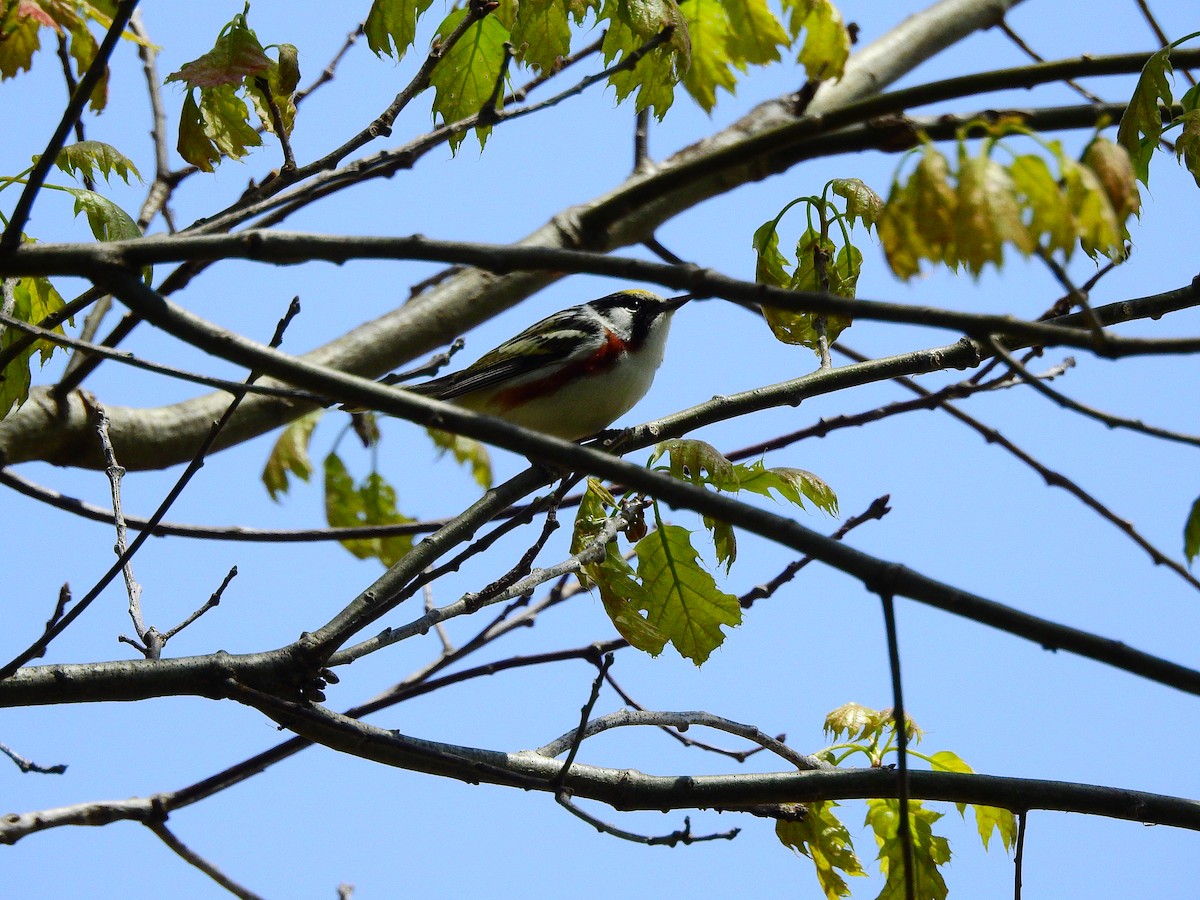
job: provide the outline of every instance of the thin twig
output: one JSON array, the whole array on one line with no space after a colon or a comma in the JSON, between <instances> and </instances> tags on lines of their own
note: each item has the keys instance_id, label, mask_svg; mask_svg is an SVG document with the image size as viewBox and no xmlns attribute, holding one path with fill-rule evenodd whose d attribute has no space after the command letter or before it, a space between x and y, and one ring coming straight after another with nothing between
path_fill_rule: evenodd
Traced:
<instances>
[{"instance_id":1,"label":"thin twig","mask_svg":"<svg viewBox=\"0 0 1200 900\"><path fill-rule=\"evenodd\" d=\"M914 844L910 816L910 806L907 747L908 743L908 721L904 705L893 594L885 590L880 593L885 625L888 657L893 693L893 718L897 742L898 826L898 832L904 857L905 900L916 900L916 887Z\"/></svg>"},{"instance_id":2,"label":"thin twig","mask_svg":"<svg viewBox=\"0 0 1200 900\"><path fill-rule=\"evenodd\" d=\"M67 768L67 764L59 764L48 766L38 764L18 754L5 744L0 743L0 753L8 757L18 768L23 773L50 774L63 774Z\"/></svg>"},{"instance_id":3,"label":"thin twig","mask_svg":"<svg viewBox=\"0 0 1200 900\"><path fill-rule=\"evenodd\" d=\"M1171 42L1168 36L1164 31L1149 7L1147 0L1135 0L1136 3L1144 18L1162 47L1167 47ZM1184 68L1184 74L1192 85L1196 85L1197 82L1190 69Z\"/></svg>"},{"instance_id":4,"label":"thin twig","mask_svg":"<svg viewBox=\"0 0 1200 900\"><path fill-rule=\"evenodd\" d=\"M173 834L162 821L145 823L147 828L163 841L169 848L184 860L205 874L223 888L242 900L263 900L260 896L238 884L209 862L188 847Z\"/></svg>"},{"instance_id":5,"label":"thin twig","mask_svg":"<svg viewBox=\"0 0 1200 900\"><path fill-rule=\"evenodd\" d=\"M219 605L224 592L232 580L239 573L236 565L230 569L217 589L204 604L177 625L167 631L162 638L164 644L207 612Z\"/></svg>"},{"instance_id":6,"label":"thin twig","mask_svg":"<svg viewBox=\"0 0 1200 900\"><path fill-rule=\"evenodd\" d=\"M574 815L592 826L602 833L630 842L652 846L676 846L716 840L733 840L740 832L741 828L734 828L729 831L704 835L692 835L690 817L685 817L683 829L666 835L658 836L641 835L618 828L588 813L564 796L560 795L556 798L558 803Z\"/></svg>"},{"instance_id":7,"label":"thin twig","mask_svg":"<svg viewBox=\"0 0 1200 900\"><path fill-rule=\"evenodd\" d=\"M1005 19L1001 18L998 26L1005 36L1035 62L1040 63L1046 62L1045 58L1035 51L1010 27ZM1062 81L1086 99L1096 103L1103 102L1099 97L1080 85L1073 79L1065 77Z\"/></svg>"},{"instance_id":8,"label":"thin twig","mask_svg":"<svg viewBox=\"0 0 1200 900\"><path fill-rule=\"evenodd\" d=\"M565 759L558 773L552 781L550 785L559 801L570 799L570 791L564 788L565 781L585 737L589 720L598 698L607 673L616 658L610 653L604 655L597 667L597 673L593 681L588 699L581 708L579 721Z\"/></svg>"},{"instance_id":9,"label":"thin twig","mask_svg":"<svg viewBox=\"0 0 1200 900\"><path fill-rule=\"evenodd\" d=\"M1014 900L1021 900L1022 892L1024 847L1028 814L1028 810L1021 810L1016 813L1018 825L1018 829L1014 860Z\"/></svg>"}]
</instances>

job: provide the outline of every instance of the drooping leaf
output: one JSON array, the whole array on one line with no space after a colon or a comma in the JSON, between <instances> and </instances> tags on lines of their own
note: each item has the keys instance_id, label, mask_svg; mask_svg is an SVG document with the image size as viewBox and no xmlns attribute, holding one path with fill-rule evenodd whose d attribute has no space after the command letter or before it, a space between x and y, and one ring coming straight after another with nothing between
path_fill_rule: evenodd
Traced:
<instances>
[{"instance_id":1,"label":"drooping leaf","mask_svg":"<svg viewBox=\"0 0 1200 900\"><path fill-rule=\"evenodd\" d=\"M75 61L77 73L81 76L88 70L94 60L99 49L99 45L89 29L85 18L71 17L64 23L70 36L68 44L68 54ZM105 70L93 88L89 98L89 107L94 111L99 112L105 108L107 101L109 69L106 65Z\"/></svg>"},{"instance_id":2,"label":"drooping leaf","mask_svg":"<svg viewBox=\"0 0 1200 900\"><path fill-rule=\"evenodd\" d=\"M591 576L598 588L606 612L620 635L634 647L655 656L661 653L669 638L668 634L649 619L645 612L653 607L655 602L628 562L618 551L614 541L606 547L606 556L602 563L589 569Z\"/></svg>"},{"instance_id":3,"label":"drooping leaf","mask_svg":"<svg viewBox=\"0 0 1200 900\"><path fill-rule=\"evenodd\" d=\"M619 71L610 77L609 82L615 89L618 103L636 91L635 107L638 112L649 108L660 121L673 102L675 85L682 80L690 65L691 47L685 17L674 0L606 0L598 16L609 23L601 49L606 66L619 56L623 58L638 50L666 29L671 29L669 39L641 58L632 70Z\"/></svg>"},{"instance_id":4,"label":"drooping leaf","mask_svg":"<svg viewBox=\"0 0 1200 900\"><path fill-rule=\"evenodd\" d=\"M1172 70L1169 59L1170 48L1164 48L1150 56L1145 65L1118 128L1117 140L1128 152L1138 179L1148 185L1149 162L1161 137L1163 128L1160 101L1169 109L1172 104L1172 92L1168 75Z\"/></svg>"},{"instance_id":5,"label":"drooping leaf","mask_svg":"<svg viewBox=\"0 0 1200 900\"><path fill-rule=\"evenodd\" d=\"M501 73L504 57L504 45L510 38L509 32L495 16L489 15L471 25L458 41L453 45L433 70L430 81L435 90L433 109L442 123L451 123L478 113L492 96ZM445 40L468 13L460 8L451 12L438 28L436 40ZM482 149L491 131L489 126L474 129ZM465 138L464 132L451 137L449 143L455 151Z\"/></svg>"},{"instance_id":6,"label":"drooping leaf","mask_svg":"<svg viewBox=\"0 0 1200 900\"><path fill-rule=\"evenodd\" d=\"M194 95L190 92L185 95L181 112L177 149L183 159L204 172L214 172L214 165L220 161L221 155L220 151L206 133L205 123Z\"/></svg>"},{"instance_id":7,"label":"drooping leaf","mask_svg":"<svg viewBox=\"0 0 1200 900\"><path fill-rule=\"evenodd\" d=\"M794 36L804 30L805 38L797 60L805 67L807 76L814 80L835 80L842 76L851 48L850 37L840 13L830 0L783 0L783 7L790 11L789 29Z\"/></svg>"},{"instance_id":8,"label":"drooping leaf","mask_svg":"<svg viewBox=\"0 0 1200 900\"><path fill-rule=\"evenodd\" d=\"M432 428L426 430L437 447L443 452L449 452L458 463L467 466L477 484L486 491L492 486L492 468L489 454L485 446L475 439Z\"/></svg>"},{"instance_id":9,"label":"drooping leaf","mask_svg":"<svg viewBox=\"0 0 1200 900\"><path fill-rule=\"evenodd\" d=\"M272 499L278 501L281 494L287 494L290 488L289 472L307 483L310 478L313 468L309 452L311 437L317 423L325 412L317 408L292 422L281 433L267 459L261 477Z\"/></svg>"},{"instance_id":10,"label":"drooping leaf","mask_svg":"<svg viewBox=\"0 0 1200 900\"><path fill-rule=\"evenodd\" d=\"M386 54L401 59L415 39L417 21L433 0L374 0L364 24L364 32L370 50L378 56Z\"/></svg>"},{"instance_id":11,"label":"drooping leaf","mask_svg":"<svg viewBox=\"0 0 1200 900\"><path fill-rule=\"evenodd\" d=\"M958 261L977 277L988 262L999 268L1003 263L1003 248L1006 243L1015 246L1024 256L1036 249L1023 222L1012 179L1003 166L982 153L973 157L964 156L960 161L956 214L954 221L954 245Z\"/></svg>"},{"instance_id":12,"label":"drooping leaf","mask_svg":"<svg viewBox=\"0 0 1200 900\"><path fill-rule=\"evenodd\" d=\"M1200 497L1198 497L1192 506L1184 527L1184 555L1190 565L1200 553Z\"/></svg>"},{"instance_id":13,"label":"drooping leaf","mask_svg":"<svg viewBox=\"0 0 1200 900\"><path fill-rule=\"evenodd\" d=\"M1043 157L1035 154L1023 154L1013 159L1009 168L1015 190L1026 212L1027 228L1031 240L1051 252L1060 251L1069 259L1076 246L1075 225L1065 193Z\"/></svg>"},{"instance_id":14,"label":"drooping leaf","mask_svg":"<svg viewBox=\"0 0 1200 900\"><path fill-rule=\"evenodd\" d=\"M752 242L756 255L756 269L755 278L757 282L777 287L786 287L790 279L785 269L788 261L779 250L779 239L777 230L779 217L765 223L755 231Z\"/></svg>"},{"instance_id":15,"label":"drooping leaf","mask_svg":"<svg viewBox=\"0 0 1200 900\"><path fill-rule=\"evenodd\" d=\"M851 224L860 219L869 230L876 225L883 211L884 201L877 193L858 178L840 178L831 180L831 189L835 195L843 197L846 201L845 217Z\"/></svg>"},{"instance_id":16,"label":"drooping leaf","mask_svg":"<svg viewBox=\"0 0 1200 900\"><path fill-rule=\"evenodd\" d=\"M646 592L647 620L666 635L681 655L700 666L726 638L720 627L740 625L741 610L737 597L719 590L711 575L702 565L690 539L690 533L680 526L663 525L640 540L637 545L638 577Z\"/></svg>"},{"instance_id":17,"label":"drooping leaf","mask_svg":"<svg viewBox=\"0 0 1200 900\"><path fill-rule=\"evenodd\" d=\"M830 712L826 717L823 727L825 733L835 740L847 739L856 740L869 740L881 735L891 722L890 713L872 709L857 703L850 702Z\"/></svg>"},{"instance_id":18,"label":"drooping leaf","mask_svg":"<svg viewBox=\"0 0 1200 900\"><path fill-rule=\"evenodd\" d=\"M1141 204L1136 175L1127 150L1122 146L1097 135L1089 144L1081 162L1095 173L1108 198L1125 236L1127 236L1124 224L1130 215L1140 215Z\"/></svg>"},{"instance_id":19,"label":"drooping leaf","mask_svg":"<svg viewBox=\"0 0 1200 900\"><path fill-rule=\"evenodd\" d=\"M97 172L108 182L114 172L128 185L131 176L141 182L141 175L134 163L113 146L99 141L85 140L64 147L59 153L55 162L56 166L65 173L85 179L96 179Z\"/></svg>"},{"instance_id":20,"label":"drooping leaf","mask_svg":"<svg viewBox=\"0 0 1200 900\"><path fill-rule=\"evenodd\" d=\"M1101 254L1118 261L1124 257L1124 230L1101 183L1095 173L1086 166L1067 160L1064 165L1063 176L1067 201L1075 224L1076 235L1084 252L1094 259Z\"/></svg>"},{"instance_id":21,"label":"drooping leaf","mask_svg":"<svg viewBox=\"0 0 1200 900\"><path fill-rule=\"evenodd\" d=\"M783 844L813 860L818 881L825 897L829 900L851 896L850 888L839 872L862 878L866 875L855 853L849 832L832 810L839 805L832 801L819 801L806 805L808 812L800 821L777 820L776 835Z\"/></svg>"},{"instance_id":22,"label":"drooping leaf","mask_svg":"<svg viewBox=\"0 0 1200 900\"><path fill-rule=\"evenodd\" d=\"M735 71L744 71L748 65L761 65L776 61L780 58L779 47L790 43L787 33L763 0L689 0L679 7L685 18L691 47L691 59L683 82L688 92L705 111L711 111L716 103L716 92L718 87L734 94L737 80Z\"/></svg>"},{"instance_id":23,"label":"drooping leaf","mask_svg":"<svg viewBox=\"0 0 1200 900\"><path fill-rule=\"evenodd\" d=\"M286 136L291 134L296 114L296 108L293 96L299 81L298 52L296 47L290 44L281 44L277 48L278 61L271 61L267 74L248 79L243 83L249 96L254 105L256 114L266 130L273 132L277 129L270 108L270 103L275 104Z\"/></svg>"},{"instance_id":24,"label":"drooping leaf","mask_svg":"<svg viewBox=\"0 0 1200 900\"><path fill-rule=\"evenodd\" d=\"M405 524L414 521L398 512L395 490L377 473L370 473L361 485L356 485L337 454L331 452L324 461L326 523L334 527ZM411 550L412 538L409 534L389 537L348 539L340 542L358 559L377 558L386 566L391 566Z\"/></svg>"},{"instance_id":25,"label":"drooping leaf","mask_svg":"<svg viewBox=\"0 0 1200 900\"><path fill-rule=\"evenodd\" d=\"M919 800L910 799L908 803L915 895L926 900L945 900L949 892L939 867L949 862L951 855L947 839L933 834L932 825L943 815L926 808ZM885 887L879 895L879 900L903 900L906 894L904 869L906 865L904 845L899 836L899 800L872 798L866 801L868 810L865 822L873 829L879 848L878 857L881 869L886 877Z\"/></svg>"}]
</instances>

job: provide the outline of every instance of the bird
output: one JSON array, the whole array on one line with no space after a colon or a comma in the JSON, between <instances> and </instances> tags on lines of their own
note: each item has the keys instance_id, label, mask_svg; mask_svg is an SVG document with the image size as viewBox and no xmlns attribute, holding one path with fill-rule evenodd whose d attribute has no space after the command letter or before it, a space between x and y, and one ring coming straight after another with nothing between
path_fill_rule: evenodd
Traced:
<instances>
[{"instance_id":1,"label":"bird","mask_svg":"<svg viewBox=\"0 0 1200 900\"><path fill-rule=\"evenodd\" d=\"M663 359L672 314L693 297L689 294L667 299L643 289L626 289L553 313L496 347L462 370L421 383L401 385L406 391L444 401L565 440L575 441L596 435L635 405L646 394ZM395 385L403 376L386 376L381 382Z\"/></svg>"}]
</instances>

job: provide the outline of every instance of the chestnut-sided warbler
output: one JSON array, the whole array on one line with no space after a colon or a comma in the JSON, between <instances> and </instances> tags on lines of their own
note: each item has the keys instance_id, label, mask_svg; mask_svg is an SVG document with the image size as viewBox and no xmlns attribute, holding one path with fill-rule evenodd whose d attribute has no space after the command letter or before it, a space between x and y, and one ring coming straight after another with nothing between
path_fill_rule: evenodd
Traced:
<instances>
[{"instance_id":1,"label":"chestnut-sided warbler","mask_svg":"<svg viewBox=\"0 0 1200 900\"><path fill-rule=\"evenodd\" d=\"M596 434L634 406L646 393L662 360L671 317L675 310L692 298L688 295L666 299L643 289L624 290L550 315L489 352L463 370L419 384L404 385L404 389L568 440L576 440ZM383 383L395 383L398 378L384 377Z\"/></svg>"}]
</instances>

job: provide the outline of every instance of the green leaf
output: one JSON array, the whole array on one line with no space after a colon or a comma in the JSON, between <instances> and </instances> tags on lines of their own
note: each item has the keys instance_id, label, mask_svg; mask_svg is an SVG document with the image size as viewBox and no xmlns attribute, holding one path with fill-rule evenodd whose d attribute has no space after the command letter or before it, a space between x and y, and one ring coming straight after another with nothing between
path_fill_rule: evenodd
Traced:
<instances>
[{"instance_id":1,"label":"green leaf","mask_svg":"<svg viewBox=\"0 0 1200 900\"><path fill-rule=\"evenodd\" d=\"M777 230L780 216L761 225L754 233L752 244L756 254L756 269L755 278L757 282L777 287L786 287L790 280L785 268L789 261L779 252L779 240Z\"/></svg>"},{"instance_id":2,"label":"green leaf","mask_svg":"<svg viewBox=\"0 0 1200 900\"><path fill-rule=\"evenodd\" d=\"M589 569L593 579L599 590L605 610L619 634L635 648L656 656L661 653L670 636L652 622L643 613L654 605L654 600L628 563L619 552L615 540L606 547L606 558L602 563Z\"/></svg>"},{"instance_id":3,"label":"green leaf","mask_svg":"<svg viewBox=\"0 0 1200 900\"><path fill-rule=\"evenodd\" d=\"M1123 237L1129 236L1124 224L1130 215L1139 215L1141 207L1140 195L1137 186L1137 181L1132 162L1125 147L1098 136L1090 142L1083 155L1082 162L1095 173L1122 227Z\"/></svg>"},{"instance_id":4,"label":"green leaf","mask_svg":"<svg viewBox=\"0 0 1200 900\"><path fill-rule=\"evenodd\" d=\"M58 168L67 174L85 179L95 179L97 172L107 181L111 181L111 175L115 172L126 184L130 184L130 176L141 182L141 176L134 163L114 147L106 143L92 140L85 140L64 147L57 156L55 164ZM40 158L35 155L34 162Z\"/></svg>"},{"instance_id":5,"label":"green leaf","mask_svg":"<svg viewBox=\"0 0 1200 900\"><path fill-rule=\"evenodd\" d=\"M836 869L850 876L865 877L866 873L854 852L850 833L832 811L838 804L832 801L820 801L806 805L808 812L800 821L777 820L776 825L777 838L785 845L813 860L820 886L827 900L835 900L851 895L849 887Z\"/></svg>"},{"instance_id":6,"label":"green leaf","mask_svg":"<svg viewBox=\"0 0 1200 900\"><path fill-rule=\"evenodd\" d=\"M1177 159L1181 162L1192 175L1198 186L1200 186L1200 109L1192 109L1185 112L1177 121L1182 122L1183 128L1175 143Z\"/></svg>"},{"instance_id":7,"label":"green leaf","mask_svg":"<svg viewBox=\"0 0 1200 900\"><path fill-rule=\"evenodd\" d=\"M851 41L840 13L829 0L784 0L783 5L790 13L789 29L794 37L804 30L805 39L797 60L803 64L810 79L822 81L841 78L850 53Z\"/></svg>"},{"instance_id":8,"label":"green leaf","mask_svg":"<svg viewBox=\"0 0 1200 900\"><path fill-rule=\"evenodd\" d=\"M939 868L949 862L951 855L947 839L932 834L932 825L943 815L926 808L918 800L909 799L908 806L912 851L915 895L923 900L945 900L949 892ZM866 822L873 829L879 849L878 857L881 869L886 877L886 884L878 900L902 900L906 896L905 879L905 850L898 833L899 819L899 800L872 798L866 801L868 809Z\"/></svg>"},{"instance_id":9,"label":"green leaf","mask_svg":"<svg viewBox=\"0 0 1200 900\"><path fill-rule=\"evenodd\" d=\"M669 39L639 60L635 68L615 73L608 81L615 89L618 103L636 91L635 109L639 112L649 108L660 121L674 101L674 84L682 80L690 65L691 48L686 19L674 0L606 0L598 18L609 21L602 48L603 57L606 67L619 55L623 58L640 48L665 29L672 29Z\"/></svg>"},{"instance_id":10,"label":"green leaf","mask_svg":"<svg viewBox=\"0 0 1200 900\"><path fill-rule=\"evenodd\" d=\"M40 338L11 360L0 375L0 418L4 418L15 407L19 407L27 400L31 382L31 363L35 350L39 355L40 364L44 365L57 346ZM23 277L14 280L12 316L24 322L37 324L63 307L64 300L46 277ZM0 332L0 350L24 338L24 334L15 328L2 328ZM64 334L61 325L52 329L57 333Z\"/></svg>"},{"instance_id":11,"label":"green leaf","mask_svg":"<svg viewBox=\"0 0 1200 900\"><path fill-rule=\"evenodd\" d=\"M309 446L313 430L325 411L317 408L289 424L281 433L267 459L261 478L272 499L278 501L281 494L287 494L290 488L289 472L307 483L310 479L313 467L309 452Z\"/></svg>"},{"instance_id":12,"label":"green leaf","mask_svg":"<svg viewBox=\"0 0 1200 900\"><path fill-rule=\"evenodd\" d=\"M505 51L503 46L510 38L509 32L496 17L489 15L471 25L466 32L449 50L432 71L430 82L435 89L434 112L445 125L478 113L491 97L501 74ZM450 35L466 15L466 10L460 9L451 12L438 28L436 40L443 40ZM491 131L490 126L474 129L482 150ZM451 149L456 151L466 136L461 133L450 138Z\"/></svg>"},{"instance_id":13,"label":"green leaf","mask_svg":"<svg viewBox=\"0 0 1200 900\"><path fill-rule=\"evenodd\" d=\"M485 446L475 439L428 427L427 432L440 451L452 453L455 461L468 467L476 483L485 490L490 489L492 485L492 468L489 454Z\"/></svg>"},{"instance_id":14,"label":"green leaf","mask_svg":"<svg viewBox=\"0 0 1200 900\"><path fill-rule=\"evenodd\" d=\"M131 216L114 203L98 193L82 188L62 188L75 197L74 215L85 212L93 234L99 241L111 241L131 239L141 237L141 230Z\"/></svg>"},{"instance_id":15,"label":"green leaf","mask_svg":"<svg viewBox=\"0 0 1200 900\"><path fill-rule=\"evenodd\" d=\"M739 489L770 497L772 489L785 500L805 509L805 498L829 515L836 517L839 513L837 496L831 487L816 475L805 470L789 467L779 467L767 468L760 460L750 464L737 464L736 469Z\"/></svg>"},{"instance_id":16,"label":"green leaf","mask_svg":"<svg viewBox=\"0 0 1200 900\"><path fill-rule=\"evenodd\" d=\"M206 173L214 171L214 164L220 161L221 153L206 132L204 119L197 104L193 93L189 92L185 96L181 112L177 149L183 159Z\"/></svg>"},{"instance_id":17,"label":"green leaf","mask_svg":"<svg viewBox=\"0 0 1200 900\"><path fill-rule=\"evenodd\" d=\"M732 95L735 91L737 78L733 70L744 71L748 64L762 65L780 59L778 47L789 45L789 36L763 0L689 0L679 8L685 18L690 44L690 64L684 77L684 84L689 93L706 112L711 112L716 103L716 90L721 87Z\"/></svg>"},{"instance_id":18,"label":"green leaf","mask_svg":"<svg viewBox=\"0 0 1200 900\"><path fill-rule=\"evenodd\" d=\"M733 528L729 523L704 516L702 520L704 525L710 532L714 545L715 552L718 563L724 565L727 575L736 559L737 551L736 535Z\"/></svg>"},{"instance_id":19,"label":"green leaf","mask_svg":"<svg viewBox=\"0 0 1200 900\"><path fill-rule=\"evenodd\" d=\"M239 159L248 154L250 148L260 146L263 140L249 121L249 110L244 100L238 96L233 85L226 84L200 92L199 108L205 134L220 153L232 159Z\"/></svg>"},{"instance_id":20,"label":"green leaf","mask_svg":"<svg viewBox=\"0 0 1200 900\"><path fill-rule=\"evenodd\" d=\"M422 13L428 8L432 0L374 0L364 24L364 30L369 49L378 56L386 54L401 59L409 47L414 43L417 22Z\"/></svg>"},{"instance_id":21,"label":"green leaf","mask_svg":"<svg viewBox=\"0 0 1200 900\"><path fill-rule=\"evenodd\" d=\"M727 44L730 57L740 70L747 64L763 65L780 60L779 47L790 46L790 38L783 26L771 11L764 0L728 0L722 5L728 18L730 36Z\"/></svg>"},{"instance_id":22,"label":"green leaf","mask_svg":"<svg viewBox=\"0 0 1200 900\"><path fill-rule=\"evenodd\" d=\"M1149 162L1162 135L1162 113L1159 106L1160 101L1169 109L1173 102L1170 82L1167 76L1172 70L1169 60L1170 48L1164 48L1150 56L1142 71L1132 96L1119 124L1117 140L1128 152L1138 179L1148 185Z\"/></svg>"},{"instance_id":23,"label":"green leaf","mask_svg":"<svg viewBox=\"0 0 1200 900\"><path fill-rule=\"evenodd\" d=\"M990 839L994 831L998 832L1005 849L1010 852L1016 847L1018 826L1015 815L1007 809L978 805L973 806L977 829L985 850L989 848Z\"/></svg>"},{"instance_id":24,"label":"green leaf","mask_svg":"<svg viewBox=\"0 0 1200 900\"><path fill-rule=\"evenodd\" d=\"M1194 501L1184 527L1184 555L1190 565L1200 553L1200 496Z\"/></svg>"},{"instance_id":25,"label":"green leaf","mask_svg":"<svg viewBox=\"0 0 1200 900\"><path fill-rule=\"evenodd\" d=\"M519 50L520 57L527 65L542 73L553 71L570 52L571 34L567 7L558 0L522 0L517 18L512 29L512 42Z\"/></svg>"},{"instance_id":26,"label":"green leaf","mask_svg":"<svg viewBox=\"0 0 1200 900\"><path fill-rule=\"evenodd\" d=\"M860 219L868 229L876 225L884 209L884 201L876 192L858 178L841 178L830 181L833 193L844 198L846 202L846 218L853 225L856 220Z\"/></svg>"},{"instance_id":27,"label":"green leaf","mask_svg":"<svg viewBox=\"0 0 1200 900\"><path fill-rule=\"evenodd\" d=\"M293 129L296 112L293 96L300 77L297 49L291 43L277 46L278 61L272 61L266 75L246 79L243 85L254 106L256 114L266 130L275 133L275 125L268 100L273 101L279 112L285 135L290 135Z\"/></svg>"},{"instance_id":28,"label":"green leaf","mask_svg":"<svg viewBox=\"0 0 1200 900\"><path fill-rule=\"evenodd\" d=\"M677 480L689 481L697 486L710 485L719 490L737 490L739 485L733 464L711 444L696 439L669 439L657 444L647 464L652 465L665 456L669 458L667 470Z\"/></svg>"},{"instance_id":29,"label":"green leaf","mask_svg":"<svg viewBox=\"0 0 1200 900\"><path fill-rule=\"evenodd\" d=\"M641 539L637 544L638 576L645 590L649 622L665 634L681 655L701 665L726 637L720 627L740 625L741 611L737 597L720 591L710 573L702 566L686 529L673 525L665 525Z\"/></svg>"},{"instance_id":30,"label":"green leaf","mask_svg":"<svg viewBox=\"0 0 1200 900\"><path fill-rule=\"evenodd\" d=\"M341 460L334 452L325 458L325 502L327 523L334 527L402 524L414 521L398 512L395 491L379 473L370 473L362 484L356 486ZM352 539L340 541L357 559L377 558L386 566L391 566L411 550L413 540L410 535L400 535L392 537Z\"/></svg>"},{"instance_id":31,"label":"green leaf","mask_svg":"<svg viewBox=\"0 0 1200 900\"><path fill-rule=\"evenodd\" d=\"M207 89L240 85L245 78L266 74L272 64L253 31L246 26L245 14L237 14L223 29L212 49L196 59L185 64L178 70L167 76L166 83L183 82L188 90L199 88Z\"/></svg>"}]
</instances>

